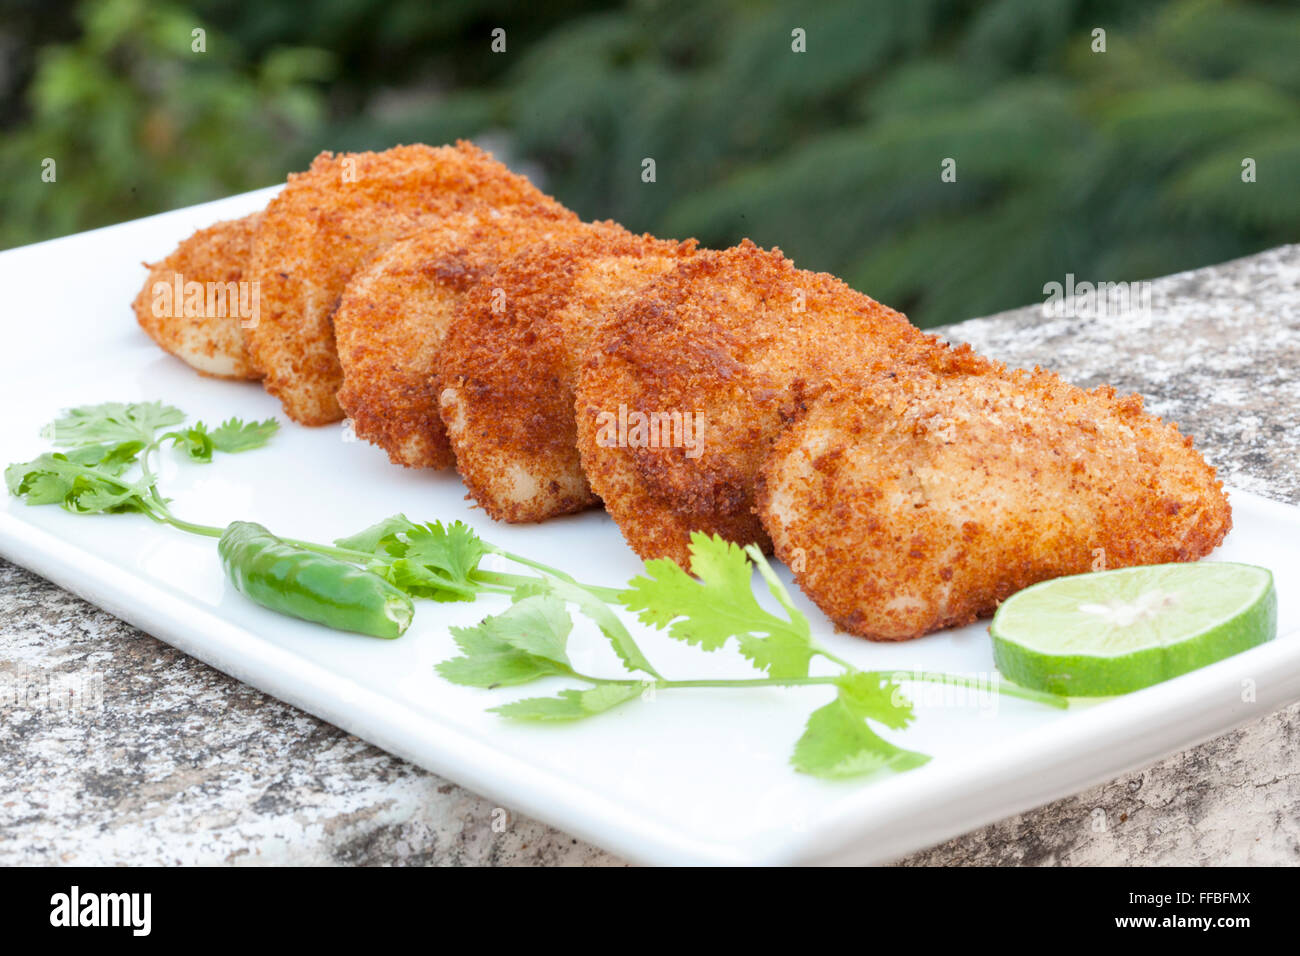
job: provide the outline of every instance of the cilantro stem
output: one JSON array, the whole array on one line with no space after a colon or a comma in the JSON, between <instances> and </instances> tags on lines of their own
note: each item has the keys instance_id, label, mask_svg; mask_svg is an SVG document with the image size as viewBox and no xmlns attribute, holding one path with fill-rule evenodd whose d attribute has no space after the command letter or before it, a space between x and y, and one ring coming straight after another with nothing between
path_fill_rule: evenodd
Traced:
<instances>
[{"instance_id":1,"label":"cilantro stem","mask_svg":"<svg viewBox=\"0 0 1300 956\"><path fill-rule=\"evenodd\" d=\"M513 594L518 588L545 582L545 578L540 576L511 574L506 572L476 570L469 575L470 579L483 585L482 590L494 593ZM611 591L614 589L602 588L570 580L571 584L590 592Z\"/></svg>"},{"instance_id":2,"label":"cilantro stem","mask_svg":"<svg viewBox=\"0 0 1300 956\"><path fill-rule=\"evenodd\" d=\"M380 560L374 554L282 536L277 536L286 543L313 552L335 557L355 563L365 563ZM166 505L159 501L155 505L158 520L180 530L209 537L220 538L225 532L225 528L200 524L187 521L176 516ZM463 593L473 593L478 589L462 588Z\"/></svg>"},{"instance_id":3,"label":"cilantro stem","mask_svg":"<svg viewBox=\"0 0 1300 956\"><path fill-rule=\"evenodd\" d=\"M156 521L186 532L206 537L219 538L225 533L225 528L187 521L175 515L157 489L158 476L151 465L150 456L161 449L164 438L158 438L145 445L139 452L140 480L131 481L95 467L68 463L67 467L79 474L105 481L123 490L135 492L146 515ZM517 587L543 580L535 577L497 572L477 571L472 576L477 586L467 586L449 581L441 582L440 587L468 596L484 593L511 594ZM487 550L515 563L530 567L583 589L606 603L615 603L620 590L580 582L561 570L484 542ZM280 537L287 543L306 550L363 565L383 560L380 555L288 537Z\"/></svg>"},{"instance_id":4,"label":"cilantro stem","mask_svg":"<svg viewBox=\"0 0 1300 956\"><path fill-rule=\"evenodd\" d=\"M857 670L856 667L837 655L819 646L814 646L813 653L818 655L848 670L853 671Z\"/></svg>"},{"instance_id":5,"label":"cilantro stem","mask_svg":"<svg viewBox=\"0 0 1300 956\"><path fill-rule=\"evenodd\" d=\"M500 585L508 590L536 583L544 579L535 576L510 574L505 572L497 572L481 570L476 570L470 574L471 580L478 581L488 584Z\"/></svg>"},{"instance_id":6,"label":"cilantro stem","mask_svg":"<svg viewBox=\"0 0 1300 956\"><path fill-rule=\"evenodd\" d=\"M733 680L717 679L683 680L667 680L656 685L664 689L753 687L770 686L774 687L826 685L834 684L837 677L805 677L803 678L762 678Z\"/></svg>"},{"instance_id":7,"label":"cilantro stem","mask_svg":"<svg viewBox=\"0 0 1300 956\"><path fill-rule=\"evenodd\" d=\"M190 522L175 515L157 489L158 477L151 467L149 456L160 448L163 438L148 443L141 451L139 458L141 480L135 483L126 481L103 471L85 466L78 466L77 470L84 474L110 481L122 488L135 490L148 517L187 533L214 538L222 538L226 528ZM299 548L364 566L383 560L379 556L366 552L281 536L283 542ZM509 586L497 586L508 582L486 582L470 586L444 580L439 583L440 588L472 598L483 592L506 594L512 593L513 588Z\"/></svg>"},{"instance_id":8,"label":"cilantro stem","mask_svg":"<svg viewBox=\"0 0 1300 956\"><path fill-rule=\"evenodd\" d=\"M220 538L224 532L223 528L192 523L177 517L164 507L160 511L160 520L169 525L183 531L190 533L209 537Z\"/></svg>"},{"instance_id":9,"label":"cilantro stem","mask_svg":"<svg viewBox=\"0 0 1300 956\"><path fill-rule=\"evenodd\" d=\"M160 447L161 439L155 439L144 446L139 457L142 480L149 490L150 496L159 507L166 510L166 505L157 490L157 479L152 470L149 463L149 456Z\"/></svg>"},{"instance_id":10,"label":"cilantro stem","mask_svg":"<svg viewBox=\"0 0 1300 956\"><path fill-rule=\"evenodd\" d=\"M333 557L355 564L366 566L384 562L382 557L375 554L283 536L277 536L285 543L311 552ZM508 595L513 593L514 586L503 586L506 582L479 581L476 573L474 586L469 586L445 579L438 581L438 588L460 594L471 599L482 593L490 593ZM150 516L161 522L186 532L220 539L225 532L223 528L193 523L176 517L166 506L159 504L157 513L147 512ZM539 580L532 578L520 578L521 582Z\"/></svg>"},{"instance_id":11,"label":"cilantro stem","mask_svg":"<svg viewBox=\"0 0 1300 956\"><path fill-rule=\"evenodd\" d=\"M157 490L157 478L149 464L149 455L160 448L162 439L149 443L140 453L140 466L142 479L152 500L145 504L151 504L159 520L177 529L198 535L219 538L225 533L225 528L200 524L184 520L175 515ZM374 554L285 537L280 538L287 543L303 549L357 563L367 563L377 559ZM474 589L458 588L463 593L474 593ZM90 469L93 473L112 479L109 475Z\"/></svg>"},{"instance_id":12,"label":"cilantro stem","mask_svg":"<svg viewBox=\"0 0 1300 956\"><path fill-rule=\"evenodd\" d=\"M285 543L311 552L334 557L363 566L383 561L381 557L370 553L287 537L279 536ZM156 520L186 532L219 539L225 532L224 528L194 523L177 517L162 501L155 501L153 510L145 513ZM472 597L485 592L504 594L511 594L514 588L485 582L476 586L466 586L450 580L443 580L439 582L439 588Z\"/></svg>"},{"instance_id":13,"label":"cilantro stem","mask_svg":"<svg viewBox=\"0 0 1300 956\"><path fill-rule=\"evenodd\" d=\"M151 489L143 487L137 482L132 482L102 470L71 462L67 462L64 466L67 469L86 476L101 479L112 483L125 490L133 490L140 494Z\"/></svg>"},{"instance_id":14,"label":"cilantro stem","mask_svg":"<svg viewBox=\"0 0 1300 956\"><path fill-rule=\"evenodd\" d=\"M589 675L570 669L571 676L590 683L625 686L650 684L659 689L715 688L731 688L825 685L833 684L838 678L834 676L818 677L781 678L719 679L680 680L665 679L653 680L641 678L605 678Z\"/></svg>"},{"instance_id":15,"label":"cilantro stem","mask_svg":"<svg viewBox=\"0 0 1300 956\"><path fill-rule=\"evenodd\" d=\"M990 682L974 678L937 672L908 672L899 670L888 673L896 681L917 681L933 683L944 683L968 687L978 690L990 689ZM1069 698L1020 686L1009 681L999 680L994 692L1063 709L1069 708Z\"/></svg>"},{"instance_id":16,"label":"cilantro stem","mask_svg":"<svg viewBox=\"0 0 1300 956\"><path fill-rule=\"evenodd\" d=\"M311 552L334 557L363 566L383 561L381 557L369 553L286 537L279 537L285 543ZM158 503L157 513L147 512L149 516L180 530L199 535L220 538L226 530L222 528L192 523L176 517L164 504ZM444 579L439 582L438 587L471 598L485 592L504 594L513 594L513 588L488 582L478 583L474 586L468 586Z\"/></svg>"},{"instance_id":17,"label":"cilantro stem","mask_svg":"<svg viewBox=\"0 0 1300 956\"><path fill-rule=\"evenodd\" d=\"M620 589L587 584L578 581L566 572L554 567L505 550L488 542L484 542L487 551L500 556L515 563L536 569L547 575L566 581L589 592L607 603L615 603L621 591ZM482 572L488 574L494 572Z\"/></svg>"},{"instance_id":18,"label":"cilantro stem","mask_svg":"<svg viewBox=\"0 0 1300 956\"><path fill-rule=\"evenodd\" d=\"M280 538L287 543L303 549L357 563L364 563L376 560L377 556L363 552L286 537Z\"/></svg>"},{"instance_id":19,"label":"cilantro stem","mask_svg":"<svg viewBox=\"0 0 1300 956\"><path fill-rule=\"evenodd\" d=\"M836 685L845 675L776 678L667 680L652 681L630 678L600 678L572 671L574 677L594 684L631 685L653 684L657 689L711 688L715 689ZM995 685L987 681L939 672L863 671L849 667L850 673L870 675L884 680L925 682L958 685L1018 698L1062 709L1069 708L1068 698L1027 688L1005 681L1000 681Z\"/></svg>"}]
</instances>

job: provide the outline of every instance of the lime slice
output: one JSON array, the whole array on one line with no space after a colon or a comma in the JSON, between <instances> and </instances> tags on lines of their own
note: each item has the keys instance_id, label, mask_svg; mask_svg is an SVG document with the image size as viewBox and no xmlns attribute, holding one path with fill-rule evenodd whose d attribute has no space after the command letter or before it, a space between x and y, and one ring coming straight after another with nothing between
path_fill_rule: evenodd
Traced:
<instances>
[{"instance_id":1,"label":"lime slice","mask_svg":"<svg viewBox=\"0 0 1300 956\"><path fill-rule=\"evenodd\" d=\"M1006 678L1023 686L1070 696L1110 696L1143 688L1232 655L1274 638L1277 627L1277 603L1271 573L1264 568L1236 563L1205 562L1134 567L1058 578L1025 588L1001 604L990 625L996 666Z\"/></svg>"}]
</instances>

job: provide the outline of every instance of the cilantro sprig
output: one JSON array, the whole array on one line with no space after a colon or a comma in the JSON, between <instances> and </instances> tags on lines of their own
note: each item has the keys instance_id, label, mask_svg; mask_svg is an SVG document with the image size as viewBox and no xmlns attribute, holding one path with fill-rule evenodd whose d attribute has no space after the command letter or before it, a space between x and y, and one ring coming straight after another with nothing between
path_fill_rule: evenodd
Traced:
<instances>
[{"instance_id":1,"label":"cilantro sprig","mask_svg":"<svg viewBox=\"0 0 1300 956\"><path fill-rule=\"evenodd\" d=\"M174 447L182 448L192 460L205 463L211 461L214 451L233 453L259 448L266 444L278 428L278 423L273 418L262 422L245 423L236 418L231 418L214 429L210 429L201 421L186 429L165 433L162 440L171 440Z\"/></svg>"},{"instance_id":2,"label":"cilantro sprig","mask_svg":"<svg viewBox=\"0 0 1300 956\"><path fill-rule=\"evenodd\" d=\"M812 629L759 549L700 534L692 535L690 574L671 560L651 560L622 590L583 583L561 570L493 545L461 522L417 524L399 513L328 545L284 537L286 543L364 567L411 596L441 602L473 601L483 594L509 597L509 605L472 626L450 629L459 654L436 665L437 672L450 683L493 691L555 677L579 683L547 696L524 697L489 708L505 718L527 721L570 722L596 716L661 690L822 686L834 696L811 714L792 748L791 763L797 771L825 778L853 777L886 769L902 771L924 764L929 757L896 745L882 734L905 731L915 716L896 674L860 670L814 641ZM185 413L161 402L92 404L67 411L41 432L59 449L5 469L7 490L32 505L56 504L74 514L139 513L185 532L220 538L225 529L186 521L175 515L159 489L153 460L167 444L186 461L207 465L219 454L240 453L265 446L279 429L275 419L247 423L233 417L214 429L199 421L185 427ZM624 615L665 636L710 654L731 646L753 666L756 677L736 679L666 677L655 668L624 620ZM569 649L575 633L574 610L593 624L627 672L615 677L583 673L574 666ZM1004 683L998 692L1063 707L1064 699ZM913 672L906 679L981 686L976 681L953 675ZM755 596L753 576L756 570L776 606L772 611ZM528 573L512 573L480 567L489 555ZM812 662L819 657L837 669L834 674L812 674Z\"/></svg>"},{"instance_id":3,"label":"cilantro sprig","mask_svg":"<svg viewBox=\"0 0 1300 956\"><path fill-rule=\"evenodd\" d=\"M571 678L587 686L561 689L553 696L522 698L490 709L506 718L530 721L574 721L597 715L660 690L824 686L835 693L831 701L813 712L793 748L791 762L797 771L825 778L853 777L884 769L903 771L922 765L929 757L890 742L881 732L905 730L913 721L913 708L895 672L862 671L813 641L811 626L757 547L742 548L721 538L693 534L691 574L667 559L647 561L645 571L612 597L612 603L668 637L710 653L732 645L763 677L734 679L667 678L654 671L622 623L618 642L606 628L613 615L608 594L597 598L588 588L551 569L548 582L515 585L513 606L470 627L451 629L460 654L437 665L438 672L451 683L490 689L514 686L549 677ZM572 664L567 647L575 626L567 606L572 605L599 625L629 671L643 671L640 677L605 677L580 672ZM1066 704L1061 698L1005 684L1001 692L1056 706ZM979 682L956 675L922 672L906 678L979 687ZM781 611L774 613L759 603L752 586L755 569ZM818 656L841 669L837 674L811 675L811 662Z\"/></svg>"},{"instance_id":4,"label":"cilantro sprig","mask_svg":"<svg viewBox=\"0 0 1300 956\"><path fill-rule=\"evenodd\" d=\"M193 461L211 462L214 451L234 453L264 446L279 427L274 419L247 424L234 417L210 433L201 422L187 429L159 434L162 429L182 424L187 416L178 408L158 402L127 403L111 402L68 409L40 432L62 451L48 452L30 461L8 465L4 473L8 491L31 505L57 504L71 512L81 514L140 512L159 522L219 537L223 529L194 525L176 518L158 489L151 459L168 440L185 451Z\"/></svg>"}]
</instances>

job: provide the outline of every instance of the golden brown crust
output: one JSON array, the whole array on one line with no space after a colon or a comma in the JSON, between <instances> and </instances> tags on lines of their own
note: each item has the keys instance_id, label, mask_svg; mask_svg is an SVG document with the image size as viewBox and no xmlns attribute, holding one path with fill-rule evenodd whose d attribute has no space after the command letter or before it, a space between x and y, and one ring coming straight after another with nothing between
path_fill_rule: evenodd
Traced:
<instances>
[{"instance_id":1,"label":"golden brown crust","mask_svg":"<svg viewBox=\"0 0 1300 956\"><path fill-rule=\"evenodd\" d=\"M133 304L138 323L158 345L206 376L235 379L261 379L247 351L244 322L253 320L252 306L261 304L249 294L242 296L237 284L246 280L254 237L263 213L258 212L237 220L223 221L194 233L163 260L148 266L149 273ZM203 306L187 311L185 297L174 295L178 280L182 290L187 283L196 282L204 289ZM208 296L208 290L220 292L220 297ZM250 307L246 316L241 301Z\"/></svg>"},{"instance_id":2,"label":"golden brown crust","mask_svg":"<svg viewBox=\"0 0 1300 956\"><path fill-rule=\"evenodd\" d=\"M531 206L555 202L471 143L460 142L455 147L399 146L381 153L320 154L306 173L291 175L284 190L270 202L255 242L252 270L261 287L262 319L249 333L250 354L266 374L264 386L281 400L288 415L301 424L322 425L344 417L335 397L343 379L333 337L332 317L348 281L371 258L393 242L452 213L478 203L503 208L521 204Z\"/></svg>"},{"instance_id":3,"label":"golden brown crust","mask_svg":"<svg viewBox=\"0 0 1300 956\"><path fill-rule=\"evenodd\" d=\"M779 439L761 475L757 508L782 560L791 566L802 589L840 628L876 640L903 640L986 616L1014 592L1044 579L1107 567L1194 560L1212 551L1231 527L1231 512L1220 481L1176 426L1144 413L1138 395L1118 396L1107 386L1084 392L1044 370L1010 372L996 365L985 373L872 375L822 397Z\"/></svg>"},{"instance_id":4,"label":"golden brown crust","mask_svg":"<svg viewBox=\"0 0 1300 956\"><path fill-rule=\"evenodd\" d=\"M634 550L643 558L669 557L687 567L690 531L712 532L737 542L771 546L753 510L754 481L773 441L805 395L853 369L922 362L942 344L916 330L904 317L827 275L798 270L777 250L763 251L747 240L731 250L699 253L652 283L599 330L580 372L576 406L579 447L586 475ZM702 452L691 458L682 446L632 447L610 442L599 426L622 407L644 414L694 414L702 424Z\"/></svg>"},{"instance_id":5,"label":"golden brown crust","mask_svg":"<svg viewBox=\"0 0 1300 956\"><path fill-rule=\"evenodd\" d=\"M583 224L571 213L549 202L534 205L518 204L502 210L480 203L441 218L434 224L391 245L349 282L333 321L343 379L337 400L351 419L358 435L385 449L394 463L412 467L448 468L456 463L438 412L437 363L450 324L467 290L500 261L536 241L584 230Z\"/></svg>"},{"instance_id":6,"label":"golden brown crust","mask_svg":"<svg viewBox=\"0 0 1300 956\"><path fill-rule=\"evenodd\" d=\"M539 244L502 265L470 291L449 333L441 356L442 408L462 478L474 498L494 519L515 522L538 521L598 504L583 474L576 445L574 388L578 365L597 324L631 300L646 283L693 253L696 245L633 235L612 223L598 223L579 234Z\"/></svg>"}]
</instances>

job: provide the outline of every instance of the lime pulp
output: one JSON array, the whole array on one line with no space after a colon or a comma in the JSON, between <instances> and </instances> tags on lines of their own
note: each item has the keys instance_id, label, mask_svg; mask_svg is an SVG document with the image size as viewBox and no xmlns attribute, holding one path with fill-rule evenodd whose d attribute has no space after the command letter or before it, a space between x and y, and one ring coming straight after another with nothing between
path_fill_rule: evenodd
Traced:
<instances>
[{"instance_id":1,"label":"lime pulp","mask_svg":"<svg viewBox=\"0 0 1300 956\"><path fill-rule=\"evenodd\" d=\"M1277 628L1277 601L1271 573L1264 568L1227 561L1133 567L1053 579L1019 591L1000 606L990 627L996 665L1005 677L1020 685L1069 696L1107 696L1130 692L1193 670L1273 639Z\"/></svg>"}]
</instances>

